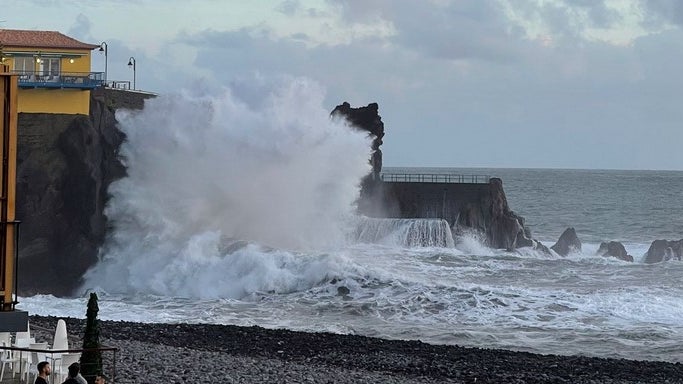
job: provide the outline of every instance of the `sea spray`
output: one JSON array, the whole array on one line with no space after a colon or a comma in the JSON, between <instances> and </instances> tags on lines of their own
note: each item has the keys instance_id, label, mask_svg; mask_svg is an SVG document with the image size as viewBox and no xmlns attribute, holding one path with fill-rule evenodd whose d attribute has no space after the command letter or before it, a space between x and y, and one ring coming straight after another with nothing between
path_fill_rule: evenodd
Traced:
<instances>
[{"instance_id":1,"label":"sea spray","mask_svg":"<svg viewBox=\"0 0 683 384\"><path fill-rule=\"evenodd\" d=\"M286 291L311 285L328 274L325 256L297 259L296 250L324 249L339 244L345 237L344 218L352 213L361 178L369 173L370 138L364 133L349 127L344 121L330 120L329 109L323 106L324 90L310 80L288 78L269 82L258 81L254 89L228 89L216 96L191 96L189 91L148 100L142 111L118 111L117 118L128 139L120 150L129 175L110 187L111 198L106 211L112 227L101 253L101 261L86 274L85 288L96 288L111 292L143 292L162 295L204 297L239 297L253 291ZM224 253L225 243L235 239L253 243L232 253Z\"/></svg>"}]
</instances>

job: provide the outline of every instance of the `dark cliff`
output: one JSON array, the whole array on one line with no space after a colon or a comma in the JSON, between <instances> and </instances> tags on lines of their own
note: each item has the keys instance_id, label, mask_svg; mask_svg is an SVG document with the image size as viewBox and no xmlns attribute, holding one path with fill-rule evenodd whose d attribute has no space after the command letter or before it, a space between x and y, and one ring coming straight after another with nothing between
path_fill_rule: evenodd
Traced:
<instances>
[{"instance_id":1,"label":"dark cliff","mask_svg":"<svg viewBox=\"0 0 683 384\"><path fill-rule=\"evenodd\" d=\"M35 293L51 293L57 295L68 295L78 286L85 271L96 262L98 250L104 239L107 221L103 211L107 200L107 188L111 182L125 175L125 170L116 153L125 136L116 128L114 113L116 108L141 108L146 94L109 90L94 90L91 97L90 116L61 114L31 114L21 113L19 117L17 163L17 218L21 220L19 250L19 293L23 295Z\"/></svg>"},{"instance_id":2,"label":"dark cliff","mask_svg":"<svg viewBox=\"0 0 683 384\"><path fill-rule=\"evenodd\" d=\"M380 147L383 143L384 131L384 125L378 112L379 108L378 103L369 103L366 107L352 108L348 102L344 102L340 105L336 106L334 110L331 112L332 116L343 117L353 126L366 131L373 136L372 148L373 152L370 161L373 171L371 177L378 180L382 167L382 153Z\"/></svg>"},{"instance_id":3,"label":"dark cliff","mask_svg":"<svg viewBox=\"0 0 683 384\"><path fill-rule=\"evenodd\" d=\"M384 125L379 114L379 105L376 103L371 103L364 107L352 108L348 102L343 102L342 104L335 107L330 116L338 118L344 118L352 126L356 128L367 132L373 139L371 146L373 151L369 161L372 167L372 173L365 177L361 182L361 190L360 197L358 201L359 211L371 217L382 217L386 203L382 191L382 184L380 180L380 175L382 168L382 153L380 147L383 143L382 139L384 136Z\"/></svg>"}]
</instances>

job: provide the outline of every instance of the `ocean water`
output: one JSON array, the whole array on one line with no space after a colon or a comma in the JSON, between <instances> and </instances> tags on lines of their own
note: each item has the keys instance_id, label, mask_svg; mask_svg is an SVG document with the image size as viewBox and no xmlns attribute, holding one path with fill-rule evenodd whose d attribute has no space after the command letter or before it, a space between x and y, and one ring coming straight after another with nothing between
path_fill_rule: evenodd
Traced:
<instances>
[{"instance_id":1,"label":"ocean water","mask_svg":"<svg viewBox=\"0 0 683 384\"><path fill-rule=\"evenodd\" d=\"M509 349L535 352L683 362L683 262L642 263L643 256L654 239L683 239L683 172L661 171L521 169L386 169L427 173L485 174L502 178L511 209L525 217L534 237L550 247L568 226L575 227L584 249L567 257L551 256L524 249L513 253L488 248L474 235L453 238L441 220L372 220L352 214L359 179L368 172L369 139L338 121L330 121L322 87L305 79L271 79L255 85L228 87L223 94L199 96L191 92L157 98L138 113L121 112L117 117L129 138L122 151L130 176L112 186L108 214L114 224L98 265L88 272L85 284L75 298L56 298L47 294L22 298L19 306L33 314L84 317L88 290L100 293L100 318L146 322L177 322L249 325L310 331L324 331L399 339L417 339L431 343ZM594 255L600 241L620 240L636 261L632 263Z\"/></svg>"}]
</instances>

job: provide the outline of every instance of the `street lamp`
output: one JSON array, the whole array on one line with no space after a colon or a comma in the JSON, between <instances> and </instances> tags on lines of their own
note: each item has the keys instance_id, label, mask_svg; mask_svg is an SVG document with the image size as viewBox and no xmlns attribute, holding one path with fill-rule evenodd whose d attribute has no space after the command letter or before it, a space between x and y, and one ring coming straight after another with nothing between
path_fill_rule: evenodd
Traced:
<instances>
[{"instance_id":1,"label":"street lamp","mask_svg":"<svg viewBox=\"0 0 683 384\"><path fill-rule=\"evenodd\" d=\"M105 58L104 80L105 88L107 85L107 74L108 50L108 46L106 42L102 42L99 49L100 52L104 52Z\"/></svg>"},{"instance_id":2,"label":"street lamp","mask_svg":"<svg viewBox=\"0 0 683 384\"><path fill-rule=\"evenodd\" d=\"M132 67L134 73L133 82L133 89L136 90L136 62L135 58L131 56L129 59L128 66L131 67Z\"/></svg>"}]
</instances>

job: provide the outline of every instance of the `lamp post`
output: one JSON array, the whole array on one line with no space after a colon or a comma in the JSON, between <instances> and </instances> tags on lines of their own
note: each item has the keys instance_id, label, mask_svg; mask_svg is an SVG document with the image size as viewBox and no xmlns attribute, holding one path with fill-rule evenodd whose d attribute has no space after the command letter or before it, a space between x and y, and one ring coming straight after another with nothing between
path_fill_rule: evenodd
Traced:
<instances>
[{"instance_id":1,"label":"lamp post","mask_svg":"<svg viewBox=\"0 0 683 384\"><path fill-rule=\"evenodd\" d=\"M128 66L131 67L132 67L134 75L133 80L133 89L136 90L136 62L135 58L131 56L129 59Z\"/></svg>"},{"instance_id":2,"label":"lamp post","mask_svg":"<svg viewBox=\"0 0 683 384\"><path fill-rule=\"evenodd\" d=\"M106 42L102 42L99 49L100 52L104 52L105 58L104 76L104 80L105 88L107 85L107 75L108 55L108 46Z\"/></svg>"}]
</instances>

